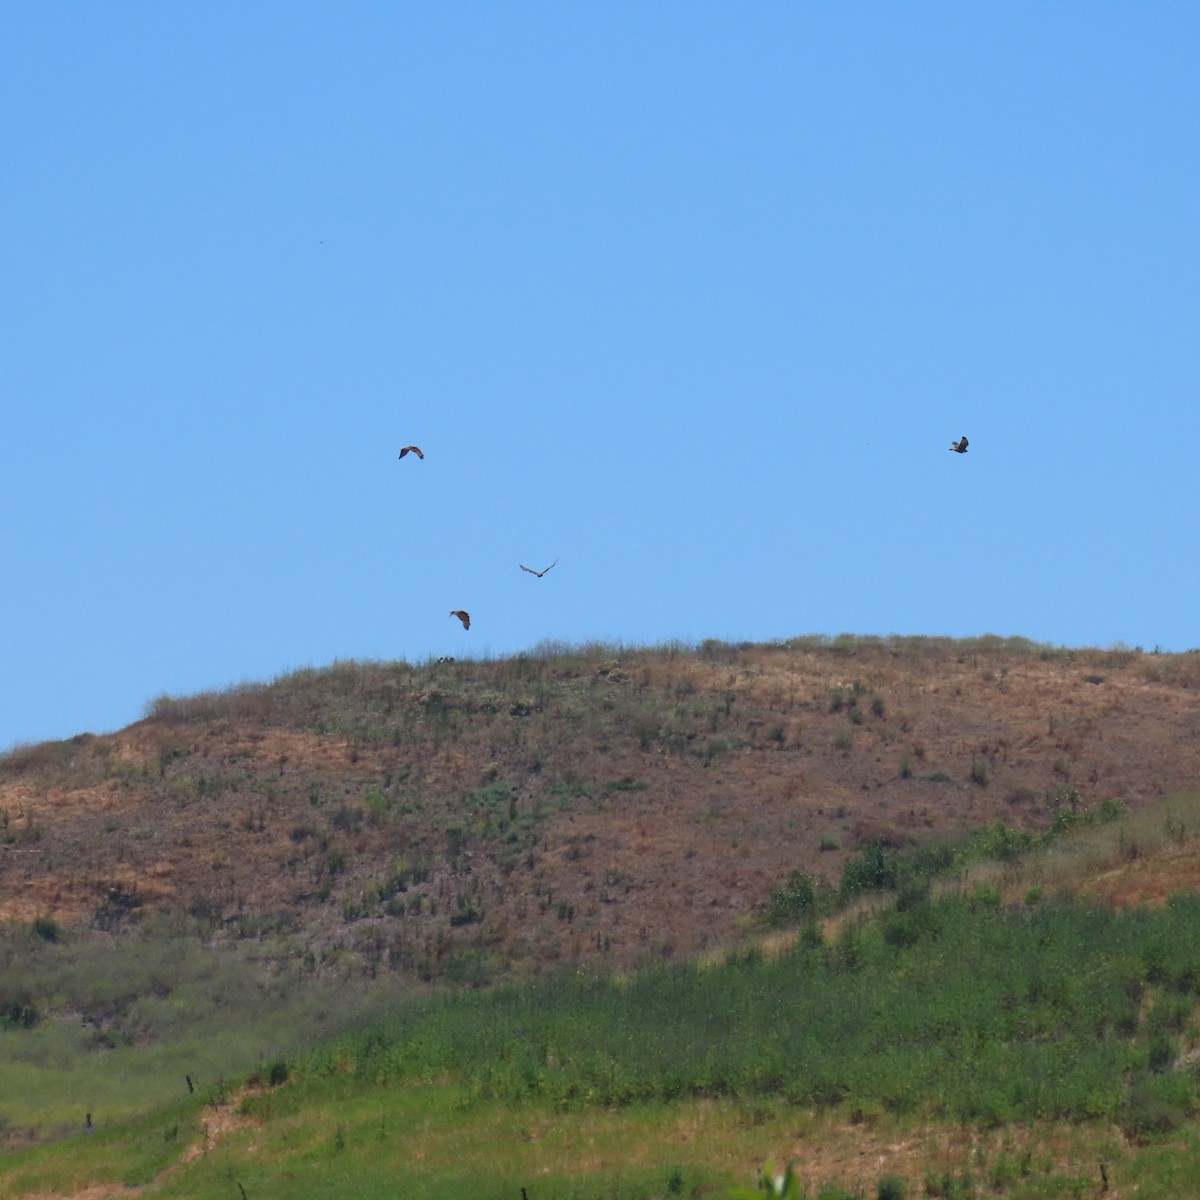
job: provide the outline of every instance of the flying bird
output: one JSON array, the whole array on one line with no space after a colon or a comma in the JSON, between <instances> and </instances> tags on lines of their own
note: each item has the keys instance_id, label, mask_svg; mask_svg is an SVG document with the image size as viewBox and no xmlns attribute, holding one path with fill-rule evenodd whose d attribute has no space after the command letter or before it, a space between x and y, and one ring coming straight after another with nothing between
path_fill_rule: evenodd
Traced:
<instances>
[{"instance_id":1,"label":"flying bird","mask_svg":"<svg viewBox=\"0 0 1200 1200\"><path fill-rule=\"evenodd\" d=\"M961 454L967 452L968 446L968 439L964 434L959 441L952 444L949 448L951 450Z\"/></svg>"},{"instance_id":2,"label":"flying bird","mask_svg":"<svg viewBox=\"0 0 1200 1200\"><path fill-rule=\"evenodd\" d=\"M464 610L451 610L449 615L455 616L461 621L464 629L469 631L470 625L470 616L468 612Z\"/></svg>"},{"instance_id":3,"label":"flying bird","mask_svg":"<svg viewBox=\"0 0 1200 1200\"><path fill-rule=\"evenodd\" d=\"M557 559L540 572L523 564L519 564L521 569L540 578L557 564Z\"/></svg>"},{"instance_id":4,"label":"flying bird","mask_svg":"<svg viewBox=\"0 0 1200 1200\"><path fill-rule=\"evenodd\" d=\"M414 445L404 446L400 451L399 456L400 460L411 451L416 454L418 458L423 460L424 455L421 449Z\"/></svg>"}]
</instances>

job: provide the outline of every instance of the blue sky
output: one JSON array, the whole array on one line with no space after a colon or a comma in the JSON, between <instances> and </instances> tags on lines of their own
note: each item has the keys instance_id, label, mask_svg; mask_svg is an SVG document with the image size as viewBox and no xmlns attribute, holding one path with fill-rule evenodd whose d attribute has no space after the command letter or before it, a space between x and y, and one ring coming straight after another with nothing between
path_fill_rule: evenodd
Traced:
<instances>
[{"instance_id":1,"label":"blue sky","mask_svg":"<svg viewBox=\"0 0 1200 1200\"><path fill-rule=\"evenodd\" d=\"M1200 646L1196 468L1200 363L1200 7L1190 3L431 3L2 3L0 7L0 393L3 397L0 745L115 729L141 716L147 701L350 658L504 655L556 641L768 640L803 633L1017 634L1068 645ZM541 581L517 569L560 560ZM471 610L468 634L447 613ZM427 459L396 457L412 441Z\"/></svg>"}]
</instances>

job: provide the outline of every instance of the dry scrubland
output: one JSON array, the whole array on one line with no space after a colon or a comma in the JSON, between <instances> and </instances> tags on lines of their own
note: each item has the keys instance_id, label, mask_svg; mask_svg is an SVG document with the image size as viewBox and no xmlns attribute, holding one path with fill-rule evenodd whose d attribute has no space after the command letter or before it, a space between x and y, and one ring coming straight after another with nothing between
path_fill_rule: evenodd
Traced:
<instances>
[{"instance_id":1,"label":"dry scrubland","mask_svg":"<svg viewBox=\"0 0 1200 1200\"><path fill-rule=\"evenodd\" d=\"M434 980L469 971L479 975L593 958L624 966L707 950L743 933L772 888L797 868L837 881L847 856L880 838L896 848L936 835L959 836L999 820L1020 828L1045 828L1058 809L1112 798L1136 812L1150 801L1193 786L1200 775L1200 656L1048 648L1015 639L840 638L755 646L703 645L697 651L549 648L522 658L427 665L347 662L217 694L155 701L147 718L119 733L17 749L0 761L0 919L119 932L130 917L179 910L205 922L216 940L286 933L321 965L351 957ZM1115 898L1133 900L1196 882L1188 863L1169 882L1129 875L1108 885Z\"/></svg>"},{"instance_id":2,"label":"dry scrubland","mask_svg":"<svg viewBox=\"0 0 1200 1200\"><path fill-rule=\"evenodd\" d=\"M1200 1168L1194 1115L1199 961L1199 858L1200 656L1050 648L1015 639L842 638L759 645L642 649L549 646L515 659L427 664L347 663L204 696L155 700L146 719L116 734L19 748L0 759L0 1123L11 1149L79 1128L85 1107L103 1115L101 1134L23 1152L0 1175L19 1195L166 1196L362 1195L471 1196L589 1197L722 1196L766 1157L801 1159L805 1196L1080 1196L1098 1193L1100 1159L1112 1168L1111 1196L1182 1196L1177 1180ZM354 1027L391 1011L391 1024ZM185 1071L198 1091L180 1098Z\"/></svg>"}]
</instances>

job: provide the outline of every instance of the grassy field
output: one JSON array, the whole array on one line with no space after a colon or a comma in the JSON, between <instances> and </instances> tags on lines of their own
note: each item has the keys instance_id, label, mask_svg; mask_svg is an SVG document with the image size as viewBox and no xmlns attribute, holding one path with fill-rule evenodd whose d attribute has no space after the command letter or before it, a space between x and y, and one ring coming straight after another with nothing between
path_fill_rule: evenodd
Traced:
<instances>
[{"instance_id":1,"label":"grassy field","mask_svg":"<svg viewBox=\"0 0 1200 1200\"><path fill-rule=\"evenodd\" d=\"M498 1105L475 1101L451 1084L373 1085L343 1079L305 1082L243 1099L232 1113L172 1110L121 1131L75 1139L68 1154L40 1151L0 1177L13 1196L34 1192L67 1195L88 1185L121 1189L143 1185L155 1169L162 1173L140 1194L194 1200L215 1200L240 1195L306 1200L408 1196L429 1200L460 1196L515 1200L524 1186L531 1200L646 1200L677 1195L727 1197L738 1187L752 1187L763 1161L794 1161L806 1196L875 1198L882 1180L901 1179L908 1197L1088 1197L1100 1194L1099 1162L1105 1162L1114 1194L1162 1198L1185 1197L1200 1165L1200 1142L1194 1129L1183 1130L1168 1142L1132 1147L1115 1131L1102 1125L1053 1122L991 1129L889 1116L853 1121L842 1114L808 1112L783 1103L693 1099L613 1109L593 1108L563 1113L541 1104ZM206 1151L184 1163L185 1134L203 1125L213 1132L194 1141Z\"/></svg>"},{"instance_id":2,"label":"grassy field","mask_svg":"<svg viewBox=\"0 0 1200 1200\"><path fill-rule=\"evenodd\" d=\"M7 1195L66 1194L100 1183L167 1197L284 1196L511 1197L647 1197L730 1194L766 1160L795 1161L803 1196L1049 1197L1098 1195L1102 1162L1114 1195L1185 1196L1188 1172L1200 1173L1196 1007L1200 989L1200 898L1123 909L1083 901L1067 884L1092 878L1102 842L1120 851L1139 839L1138 862L1157 827L1167 831L1161 850L1177 846L1196 810L1181 798L1137 820L1088 827L1000 863L977 859L966 878L932 888L906 886L704 964L674 964L619 977L580 968L493 990L394 996L387 1015L310 1048L279 1055L247 1077L214 1083L141 1117L104 1116L97 1131L0 1158L0 1184ZM1013 885L1023 890L1019 903L1003 899Z\"/></svg>"}]
</instances>

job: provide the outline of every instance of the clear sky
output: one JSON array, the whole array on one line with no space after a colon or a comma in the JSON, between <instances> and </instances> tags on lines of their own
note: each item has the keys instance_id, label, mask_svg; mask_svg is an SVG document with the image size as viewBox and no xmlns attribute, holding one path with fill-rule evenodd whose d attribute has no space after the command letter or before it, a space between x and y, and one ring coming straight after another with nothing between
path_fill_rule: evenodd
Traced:
<instances>
[{"instance_id":1,"label":"clear sky","mask_svg":"<svg viewBox=\"0 0 1200 1200\"><path fill-rule=\"evenodd\" d=\"M0 0L0 394L3 404L0 746L125 726L159 693L178 695L344 659L515 654L543 641L770 640L805 633L1016 634L1067 645L1200 646L1200 568L1196 457L1200 371L1200 5L1187 2L630 2L458 3L144 2L35 4ZM471 611L469 634L448 612ZM396 457L412 441L427 458Z\"/></svg>"}]
</instances>

